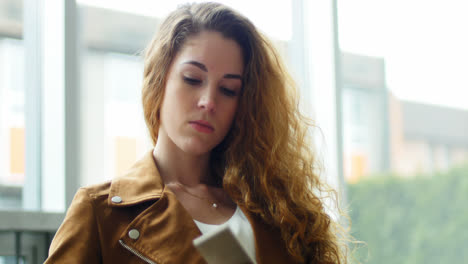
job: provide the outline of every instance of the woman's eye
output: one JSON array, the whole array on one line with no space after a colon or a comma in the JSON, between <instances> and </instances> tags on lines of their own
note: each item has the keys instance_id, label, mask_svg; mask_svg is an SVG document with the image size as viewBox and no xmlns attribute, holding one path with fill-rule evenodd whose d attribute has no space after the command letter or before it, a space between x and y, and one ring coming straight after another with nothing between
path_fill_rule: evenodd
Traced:
<instances>
[{"instance_id":1,"label":"woman's eye","mask_svg":"<svg viewBox=\"0 0 468 264\"><path fill-rule=\"evenodd\" d=\"M188 77L183 76L185 77L183 77L184 82L185 82L190 85L196 85L201 84L202 81L200 80Z\"/></svg>"},{"instance_id":2,"label":"woman's eye","mask_svg":"<svg viewBox=\"0 0 468 264\"><path fill-rule=\"evenodd\" d=\"M233 97L237 95L237 92L234 90L228 88L222 87L221 88L222 93L226 95L226 96Z\"/></svg>"}]
</instances>

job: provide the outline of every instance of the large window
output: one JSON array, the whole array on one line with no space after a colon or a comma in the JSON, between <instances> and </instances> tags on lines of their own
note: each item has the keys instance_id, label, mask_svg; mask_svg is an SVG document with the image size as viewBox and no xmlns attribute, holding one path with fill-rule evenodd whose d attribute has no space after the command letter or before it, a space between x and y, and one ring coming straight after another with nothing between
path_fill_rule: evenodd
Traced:
<instances>
[{"instance_id":1,"label":"large window","mask_svg":"<svg viewBox=\"0 0 468 264\"><path fill-rule=\"evenodd\" d=\"M466 88L468 83L463 70L468 59L468 37L463 33L467 20L468 5L462 1L378 1L356 0L352 1L338 1L339 38L341 49L341 88L342 99L344 176L347 183L353 234L358 239L366 242L367 246L358 251L358 259L365 263L461 263L467 260L468 235L465 231L468 217L464 206L468 201L468 109Z\"/></svg>"},{"instance_id":2,"label":"large window","mask_svg":"<svg viewBox=\"0 0 468 264\"><path fill-rule=\"evenodd\" d=\"M24 55L21 26L22 22L22 17L21 8L13 1L2 1L0 4L0 208L22 208L22 188L25 182L25 112L24 108L25 104L24 87Z\"/></svg>"}]
</instances>

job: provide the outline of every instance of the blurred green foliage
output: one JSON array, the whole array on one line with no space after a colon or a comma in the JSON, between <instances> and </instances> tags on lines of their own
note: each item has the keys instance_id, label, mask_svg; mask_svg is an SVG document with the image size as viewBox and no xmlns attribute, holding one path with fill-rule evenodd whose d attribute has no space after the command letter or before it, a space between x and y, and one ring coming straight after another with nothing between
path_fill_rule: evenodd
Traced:
<instances>
[{"instance_id":1,"label":"blurred green foliage","mask_svg":"<svg viewBox=\"0 0 468 264\"><path fill-rule=\"evenodd\" d=\"M374 175L355 184L348 185L348 192L350 204L350 214L352 222L352 233L355 238L368 244L356 251L357 258L361 263L390 264L417 264L468 263L468 164L442 173L431 175L419 175L407 178L403 178L396 175Z\"/></svg>"}]
</instances>

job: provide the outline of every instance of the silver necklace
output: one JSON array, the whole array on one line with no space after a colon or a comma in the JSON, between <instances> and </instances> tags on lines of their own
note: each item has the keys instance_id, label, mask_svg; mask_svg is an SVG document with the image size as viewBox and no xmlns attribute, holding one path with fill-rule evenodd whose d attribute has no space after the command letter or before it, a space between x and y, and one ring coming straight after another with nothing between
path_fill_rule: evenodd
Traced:
<instances>
[{"instance_id":1,"label":"silver necklace","mask_svg":"<svg viewBox=\"0 0 468 264\"><path fill-rule=\"evenodd\" d=\"M207 202L215 209L219 208L218 207L218 204L215 202L214 202L207 198L199 196L194 194L189 191L188 190L184 185L178 182L175 182L184 192L192 196L201 200L203 200Z\"/></svg>"}]
</instances>

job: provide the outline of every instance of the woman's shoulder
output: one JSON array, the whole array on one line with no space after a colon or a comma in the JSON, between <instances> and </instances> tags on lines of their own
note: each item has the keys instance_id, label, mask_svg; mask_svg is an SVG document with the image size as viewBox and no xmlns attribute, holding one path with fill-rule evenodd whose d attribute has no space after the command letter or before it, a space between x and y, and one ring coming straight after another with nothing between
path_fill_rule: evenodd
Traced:
<instances>
[{"instance_id":1,"label":"woman's shoulder","mask_svg":"<svg viewBox=\"0 0 468 264\"><path fill-rule=\"evenodd\" d=\"M68 207L68 212L74 209L80 208L84 208L95 209L104 206L106 206L109 199L109 195L111 187L111 181L107 181L101 183L89 185L88 186L80 187L76 192L69 208Z\"/></svg>"},{"instance_id":2,"label":"woman's shoulder","mask_svg":"<svg viewBox=\"0 0 468 264\"><path fill-rule=\"evenodd\" d=\"M85 186L79 188L78 192L82 192L86 194L91 198L96 198L102 196L108 196L111 188L112 180L108 180L108 181L93 184Z\"/></svg>"}]
</instances>

